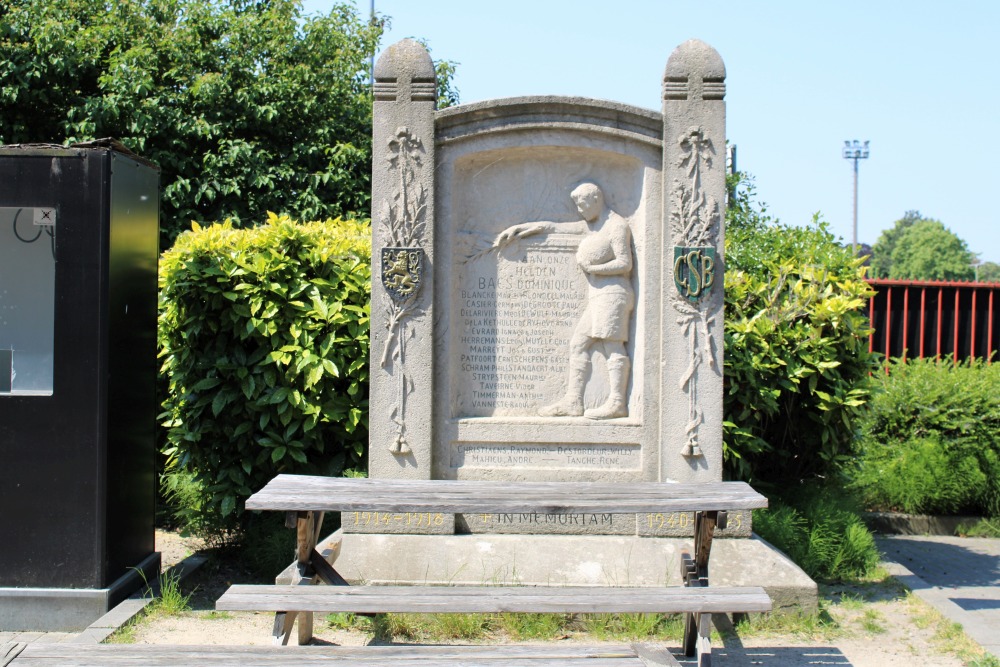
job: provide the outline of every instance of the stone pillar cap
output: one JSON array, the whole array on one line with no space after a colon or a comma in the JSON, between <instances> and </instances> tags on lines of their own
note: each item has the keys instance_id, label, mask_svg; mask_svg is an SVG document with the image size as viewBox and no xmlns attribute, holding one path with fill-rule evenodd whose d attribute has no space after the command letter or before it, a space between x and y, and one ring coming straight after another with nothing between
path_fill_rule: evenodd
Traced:
<instances>
[{"instance_id":1,"label":"stone pillar cap","mask_svg":"<svg viewBox=\"0 0 1000 667\"><path fill-rule=\"evenodd\" d=\"M406 38L388 47L379 58L374 68L374 75L375 79L394 78L404 73L409 74L411 78L435 78L435 71L433 62L427 49L414 39Z\"/></svg>"},{"instance_id":2,"label":"stone pillar cap","mask_svg":"<svg viewBox=\"0 0 1000 667\"><path fill-rule=\"evenodd\" d=\"M698 39L691 39L678 46L672 53L668 59L664 77L684 77L693 72L699 72L703 77L713 79L724 79L726 75L725 65L720 55L713 47Z\"/></svg>"}]
</instances>

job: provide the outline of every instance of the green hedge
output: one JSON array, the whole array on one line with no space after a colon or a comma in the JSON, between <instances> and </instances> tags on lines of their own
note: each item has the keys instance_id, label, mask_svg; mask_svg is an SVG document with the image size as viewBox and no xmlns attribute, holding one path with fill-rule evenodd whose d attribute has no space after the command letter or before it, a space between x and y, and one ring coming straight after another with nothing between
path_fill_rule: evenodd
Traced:
<instances>
[{"instance_id":1,"label":"green hedge","mask_svg":"<svg viewBox=\"0 0 1000 667\"><path fill-rule=\"evenodd\" d=\"M868 351L869 326L864 307L871 290L864 278L865 269L849 248L840 245L824 223L816 220L808 227L786 226L771 220L754 200L751 188L736 191L727 219L725 293L725 451L727 474L769 488L783 488L792 482L832 475L852 453L858 421L870 396L869 374L877 368L877 358Z\"/></svg>"},{"instance_id":2,"label":"green hedge","mask_svg":"<svg viewBox=\"0 0 1000 667\"><path fill-rule=\"evenodd\" d=\"M876 394L870 413L862 424L861 450L854 474L856 486L870 508L915 513L955 514L971 513L1000 517L1000 365L974 361L957 365L950 360L911 360L892 364L888 374L877 375L882 391Z\"/></svg>"},{"instance_id":3,"label":"green hedge","mask_svg":"<svg viewBox=\"0 0 1000 667\"><path fill-rule=\"evenodd\" d=\"M159 347L168 394L163 403L169 472L192 475L202 490L201 512L228 519L231 528L243 510L242 501L279 472L338 474L346 469L363 467L367 444L370 263L370 230L367 223L339 220L301 224L270 214L265 226L240 231L225 223L184 233L160 261Z\"/></svg>"}]
</instances>

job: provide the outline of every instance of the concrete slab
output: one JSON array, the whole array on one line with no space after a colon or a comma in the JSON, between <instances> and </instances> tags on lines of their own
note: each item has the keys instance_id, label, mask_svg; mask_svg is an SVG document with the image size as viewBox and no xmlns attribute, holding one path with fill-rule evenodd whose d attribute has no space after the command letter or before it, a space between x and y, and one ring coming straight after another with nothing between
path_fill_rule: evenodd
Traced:
<instances>
[{"instance_id":1,"label":"concrete slab","mask_svg":"<svg viewBox=\"0 0 1000 667\"><path fill-rule=\"evenodd\" d=\"M968 516L948 516L914 515L900 513L882 512L871 512L864 515L865 522L873 531L890 535L958 535L959 527L973 525L979 521L982 517Z\"/></svg>"},{"instance_id":2,"label":"concrete slab","mask_svg":"<svg viewBox=\"0 0 1000 667\"><path fill-rule=\"evenodd\" d=\"M49 632L41 634L34 642L41 643L60 643L70 641L77 636L75 633Z\"/></svg>"},{"instance_id":3,"label":"concrete slab","mask_svg":"<svg viewBox=\"0 0 1000 667\"><path fill-rule=\"evenodd\" d=\"M640 586L680 585L680 551L691 546L688 539L597 535L415 535L340 534L342 542L336 568L348 581L375 584L487 585L492 584L547 585ZM817 606L817 586L806 574L779 551L761 539L755 538L718 540L713 543L710 574L713 585L762 586L771 594L775 609L815 610Z\"/></svg>"}]
</instances>

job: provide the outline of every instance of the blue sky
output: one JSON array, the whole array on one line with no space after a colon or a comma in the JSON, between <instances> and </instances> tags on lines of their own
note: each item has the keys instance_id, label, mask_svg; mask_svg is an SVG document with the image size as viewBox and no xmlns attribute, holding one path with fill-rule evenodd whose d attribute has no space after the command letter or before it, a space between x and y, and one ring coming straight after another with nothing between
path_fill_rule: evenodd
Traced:
<instances>
[{"instance_id":1,"label":"blue sky","mask_svg":"<svg viewBox=\"0 0 1000 667\"><path fill-rule=\"evenodd\" d=\"M759 194L771 213L787 223L807 224L817 211L831 224L834 233L850 241L852 218L852 167L841 155L844 139L870 140L870 158L860 163L858 241L871 243L910 208L943 221L986 261L1000 262L1000 220L998 215L1000 112L1000 1L801 0L744 2L713 0L620 0L611 3L592 0L375 0L376 12L392 18L385 46L406 37L426 38L435 58L458 61L456 82L463 102L531 94L575 95L614 100L659 110L661 71L673 47L692 37L705 40L719 51L727 66L727 135L738 147L738 167L755 176ZM328 11L332 0L304 0L307 12ZM368 14L370 0L355 0L361 14Z\"/></svg>"}]
</instances>

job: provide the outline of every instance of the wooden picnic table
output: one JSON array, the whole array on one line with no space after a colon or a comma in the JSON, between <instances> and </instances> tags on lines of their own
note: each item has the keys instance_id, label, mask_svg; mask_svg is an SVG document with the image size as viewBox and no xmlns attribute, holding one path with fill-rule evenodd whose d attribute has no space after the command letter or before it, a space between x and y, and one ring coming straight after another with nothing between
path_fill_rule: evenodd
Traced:
<instances>
[{"instance_id":1,"label":"wooden picnic table","mask_svg":"<svg viewBox=\"0 0 1000 667\"><path fill-rule=\"evenodd\" d=\"M280 475L246 501L246 509L286 512L286 524L297 531L296 563L297 579L291 586L233 586L217 601L218 610L275 611L274 641L287 644L295 618L299 618L299 644L311 640L312 612L479 612L483 611L613 613L638 612L685 612L684 650L687 655L699 654L699 665L711 664L710 625L712 613L745 613L771 610L770 599L761 587L710 587L708 568L714 530L725 527L728 512L767 507L767 499L743 482L687 484L648 482L623 483L364 479L290 475ZM397 513L591 513L612 514L694 512L695 531L692 551L684 553L680 564L684 586L645 588L615 587L495 586L455 587L399 586L351 586L317 550L325 511ZM320 582L329 586L300 586Z\"/></svg>"}]
</instances>

